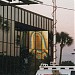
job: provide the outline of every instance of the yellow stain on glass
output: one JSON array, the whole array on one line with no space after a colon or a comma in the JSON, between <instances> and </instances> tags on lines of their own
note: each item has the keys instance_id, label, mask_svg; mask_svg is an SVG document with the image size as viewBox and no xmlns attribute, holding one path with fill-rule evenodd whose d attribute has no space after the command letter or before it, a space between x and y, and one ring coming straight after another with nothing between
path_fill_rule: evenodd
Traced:
<instances>
[{"instance_id":1,"label":"yellow stain on glass","mask_svg":"<svg viewBox=\"0 0 75 75\"><path fill-rule=\"evenodd\" d=\"M36 31L31 31L30 34L30 44L31 42L30 46L31 44L30 49L30 53L31 51L34 55L36 50L36 58L41 59L42 58L43 60L45 56L46 58L48 51L48 31L38 31L34 32ZM46 36L45 37L45 35L46 35Z\"/></svg>"}]
</instances>

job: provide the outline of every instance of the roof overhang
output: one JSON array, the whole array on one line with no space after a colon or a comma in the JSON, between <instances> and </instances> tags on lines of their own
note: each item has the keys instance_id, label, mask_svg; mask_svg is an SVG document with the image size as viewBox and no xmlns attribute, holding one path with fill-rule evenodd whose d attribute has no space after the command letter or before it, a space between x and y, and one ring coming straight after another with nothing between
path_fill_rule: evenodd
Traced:
<instances>
[{"instance_id":1,"label":"roof overhang","mask_svg":"<svg viewBox=\"0 0 75 75\"><path fill-rule=\"evenodd\" d=\"M19 22L15 22L15 30L20 31L47 31L44 29L36 27L26 24L21 23Z\"/></svg>"},{"instance_id":2,"label":"roof overhang","mask_svg":"<svg viewBox=\"0 0 75 75\"><path fill-rule=\"evenodd\" d=\"M15 5L24 5L35 4L44 3L38 0L0 0L0 3L6 4L4 3Z\"/></svg>"}]
</instances>

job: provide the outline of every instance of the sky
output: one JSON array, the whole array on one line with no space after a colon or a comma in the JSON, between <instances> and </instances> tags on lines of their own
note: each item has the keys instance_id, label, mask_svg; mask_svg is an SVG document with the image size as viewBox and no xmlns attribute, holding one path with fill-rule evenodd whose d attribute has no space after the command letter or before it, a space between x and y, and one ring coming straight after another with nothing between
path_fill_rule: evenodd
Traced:
<instances>
[{"instance_id":1,"label":"sky","mask_svg":"<svg viewBox=\"0 0 75 75\"><path fill-rule=\"evenodd\" d=\"M57 27L57 32L63 32L61 31L68 33L70 37L71 36L74 40L75 36L74 33L75 35L75 31L74 27L75 29L74 22L74 11L70 10L63 9L59 8L57 8L57 9L56 13L57 11L56 16L57 20L56 29ZM43 5L39 4L35 5L36 4L32 5L23 5L19 7L21 7L28 10L35 12L48 17L51 18L52 18L52 9L54 9L50 6ZM65 46L67 47L64 47L62 60L64 61L69 60L73 61L74 63L74 60L75 62L74 57L71 53L72 53L74 48L75 48L74 43L69 47ZM74 9L74 0L57 0L56 3L58 7L65 7L65 8ZM52 5L52 0L39 0L43 2L43 4ZM57 64L59 60L58 61L59 57L59 53L60 49L58 44L57 47ZM75 43L75 40L74 41Z\"/></svg>"}]
</instances>

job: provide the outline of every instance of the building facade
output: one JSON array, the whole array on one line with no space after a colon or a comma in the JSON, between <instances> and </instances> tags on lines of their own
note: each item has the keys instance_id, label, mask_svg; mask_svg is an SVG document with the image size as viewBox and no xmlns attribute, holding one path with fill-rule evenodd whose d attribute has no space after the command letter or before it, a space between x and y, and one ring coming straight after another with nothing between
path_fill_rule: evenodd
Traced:
<instances>
[{"instance_id":1,"label":"building facade","mask_svg":"<svg viewBox=\"0 0 75 75\"><path fill-rule=\"evenodd\" d=\"M37 65L40 64L36 62L39 61L41 63L42 63L44 59L50 56L52 56L52 49L50 45L52 44L48 44L53 42L49 42L49 38L50 34L52 31L52 24L53 20L47 17L41 15L19 7L10 5L11 4L7 5L9 4L3 5L1 3L0 8L0 61L1 59L0 66L1 72L0 72L1 74L10 75L21 75L25 74L28 75L28 71L32 69L29 69L29 66L25 66L28 65L33 64L33 63L30 63L31 61L34 62L34 66L35 71L36 73ZM33 55L33 60L35 61L30 60L30 53L32 57ZM33 75L33 74L34 73L30 74Z\"/></svg>"}]
</instances>

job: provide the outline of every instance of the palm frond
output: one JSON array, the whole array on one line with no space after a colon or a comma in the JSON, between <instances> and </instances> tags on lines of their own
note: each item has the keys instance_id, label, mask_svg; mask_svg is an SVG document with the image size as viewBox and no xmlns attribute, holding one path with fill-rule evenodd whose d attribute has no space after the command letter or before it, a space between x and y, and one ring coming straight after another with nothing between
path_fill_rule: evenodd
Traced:
<instances>
[{"instance_id":1,"label":"palm frond","mask_svg":"<svg viewBox=\"0 0 75 75\"><path fill-rule=\"evenodd\" d=\"M73 42L73 41L72 37L68 36L68 38L66 43L69 47Z\"/></svg>"},{"instance_id":2,"label":"palm frond","mask_svg":"<svg viewBox=\"0 0 75 75\"><path fill-rule=\"evenodd\" d=\"M60 39L59 37L60 41L59 42L61 47L63 48L65 45L70 46L73 42L73 41L72 37L68 36L70 35L64 32L62 32L58 35L60 35ZM57 37L57 39L58 39L58 38Z\"/></svg>"}]
</instances>

